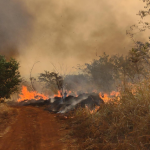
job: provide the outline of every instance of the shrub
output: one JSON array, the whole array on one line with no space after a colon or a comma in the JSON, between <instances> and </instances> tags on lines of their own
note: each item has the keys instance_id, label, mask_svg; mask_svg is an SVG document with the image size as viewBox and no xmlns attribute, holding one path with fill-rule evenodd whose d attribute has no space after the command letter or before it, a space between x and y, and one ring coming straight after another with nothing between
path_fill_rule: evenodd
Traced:
<instances>
[{"instance_id":1,"label":"shrub","mask_svg":"<svg viewBox=\"0 0 150 150\"><path fill-rule=\"evenodd\" d=\"M14 59L11 58L8 62L5 58L5 57L0 55L0 99L5 98L9 98L11 94L17 91L18 89L17 84L18 86L21 81L20 76L20 72L18 71L19 67L19 63Z\"/></svg>"},{"instance_id":2,"label":"shrub","mask_svg":"<svg viewBox=\"0 0 150 150\"><path fill-rule=\"evenodd\" d=\"M79 109L73 114L75 118L68 119L68 125L71 129L70 136L77 139L77 143L79 143L78 149L95 150L100 150L98 149L105 150L134 150L139 149L148 150L150 146L150 88L149 84L146 80L141 83L133 86L129 88L125 91L121 92L120 103L115 104L115 101L111 101L110 103L106 103L100 106L100 108L97 112L92 114L84 109ZM131 91L136 88L136 93ZM117 98L114 99L117 100Z\"/></svg>"}]
</instances>

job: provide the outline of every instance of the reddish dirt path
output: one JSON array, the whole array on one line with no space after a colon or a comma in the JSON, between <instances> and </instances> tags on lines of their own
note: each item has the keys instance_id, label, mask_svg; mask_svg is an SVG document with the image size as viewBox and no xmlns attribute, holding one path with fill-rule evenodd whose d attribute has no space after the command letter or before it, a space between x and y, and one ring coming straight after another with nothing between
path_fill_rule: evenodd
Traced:
<instances>
[{"instance_id":1,"label":"reddish dirt path","mask_svg":"<svg viewBox=\"0 0 150 150\"><path fill-rule=\"evenodd\" d=\"M54 114L50 114L50 113L39 108L33 107L31 107L27 106L29 107L24 107L18 108L19 110L19 114L16 121L11 127L10 131L2 138L0 138L0 150L63 150L63 143L59 140L61 137L61 133L59 130L61 126L58 122L54 116L56 115Z\"/></svg>"}]
</instances>

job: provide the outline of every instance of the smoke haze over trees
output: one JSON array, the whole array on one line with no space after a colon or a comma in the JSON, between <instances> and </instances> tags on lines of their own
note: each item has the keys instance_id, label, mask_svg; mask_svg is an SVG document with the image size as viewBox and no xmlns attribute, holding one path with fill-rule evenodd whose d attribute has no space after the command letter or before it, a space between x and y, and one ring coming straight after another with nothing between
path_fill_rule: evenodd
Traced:
<instances>
[{"instance_id":1,"label":"smoke haze over trees","mask_svg":"<svg viewBox=\"0 0 150 150\"><path fill-rule=\"evenodd\" d=\"M128 53L126 56L116 54L112 55L109 55L105 53L100 56L99 55L99 59L95 59L90 63L86 63L84 67L80 69L84 72L82 74L74 75L67 75L64 79L65 87L67 90L76 91L92 92L93 90L97 90L97 91L109 93L109 92L118 90L117 88L122 85L125 89L128 83L138 83L145 79L149 77L150 56L149 51L150 45L149 43L135 42L137 43L137 47L132 48Z\"/></svg>"},{"instance_id":2,"label":"smoke haze over trees","mask_svg":"<svg viewBox=\"0 0 150 150\"><path fill-rule=\"evenodd\" d=\"M21 0L0 0L0 18L1 22L0 29L0 42L1 40L0 53L6 55L7 59L14 55L21 65L20 71L22 75L27 77L33 64L37 61L41 62L34 67L33 74L37 75L37 74L46 70L53 70L52 62L59 68L59 64L65 64L61 67L67 66L71 72L77 72L71 67L80 64L85 64L93 59L97 59L99 55L103 54L105 52L110 55L115 53L123 54L127 54L128 50L131 49L134 44L132 40L126 35L126 30L129 29L132 24L136 24L138 19L137 12L143 8L145 4L141 1L136 0L130 1L131 0L124 1L116 0L112 1L98 0L91 1L87 0L73 2L66 0L59 2L52 0L49 1L45 0L42 1L38 0L34 1L34 0L25 1ZM148 32L144 35L137 35L137 39L141 41L146 41Z\"/></svg>"},{"instance_id":3,"label":"smoke haze over trees","mask_svg":"<svg viewBox=\"0 0 150 150\"><path fill-rule=\"evenodd\" d=\"M29 32L31 28L31 17L28 13L26 9L20 1L5 0L1 0L0 3L0 53L4 55L8 58L12 57L16 57L16 58L21 54L20 52L23 45L27 44L27 36L29 36Z\"/></svg>"}]
</instances>

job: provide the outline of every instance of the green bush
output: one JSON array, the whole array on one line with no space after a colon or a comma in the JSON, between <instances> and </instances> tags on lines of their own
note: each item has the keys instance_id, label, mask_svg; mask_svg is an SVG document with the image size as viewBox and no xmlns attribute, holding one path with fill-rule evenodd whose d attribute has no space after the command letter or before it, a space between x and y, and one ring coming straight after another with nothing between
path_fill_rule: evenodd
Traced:
<instances>
[{"instance_id":1,"label":"green bush","mask_svg":"<svg viewBox=\"0 0 150 150\"><path fill-rule=\"evenodd\" d=\"M20 74L19 70L18 72L19 66L19 64L15 59L11 58L8 62L5 58L5 57L0 55L0 99L5 98L3 99L8 98L10 98L10 95L18 90L18 86L21 81Z\"/></svg>"}]
</instances>

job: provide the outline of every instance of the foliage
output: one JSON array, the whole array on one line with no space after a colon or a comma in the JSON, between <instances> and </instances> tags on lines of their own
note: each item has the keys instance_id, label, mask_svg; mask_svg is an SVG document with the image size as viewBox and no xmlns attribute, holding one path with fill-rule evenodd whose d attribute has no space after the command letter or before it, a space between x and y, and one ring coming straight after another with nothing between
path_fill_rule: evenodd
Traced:
<instances>
[{"instance_id":1,"label":"foliage","mask_svg":"<svg viewBox=\"0 0 150 150\"><path fill-rule=\"evenodd\" d=\"M148 59L150 58L148 53L149 51L150 43L146 42L145 44L139 41L137 41L136 44L136 48L132 48L131 52L130 50L129 52L130 58L133 63L141 62L143 60L147 62L145 63L148 63Z\"/></svg>"},{"instance_id":2,"label":"foliage","mask_svg":"<svg viewBox=\"0 0 150 150\"><path fill-rule=\"evenodd\" d=\"M104 150L108 149L113 150L132 150L141 149L148 150L150 146L150 130L149 126L150 118L150 84L149 80L145 80L139 84L128 86L128 90L122 91L119 103L116 104L117 98L110 102L111 103L106 103L100 106L100 109L95 113L91 114L85 109L79 109L74 112L69 118L67 124L70 131L69 135L71 139L76 139L74 146L79 142L78 150L83 149L90 150L94 149L95 150L100 150L98 149ZM132 93L133 88L137 92Z\"/></svg>"},{"instance_id":3,"label":"foliage","mask_svg":"<svg viewBox=\"0 0 150 150\"><path fill-rule=\"evenodd\" d=\"M123 82L123 89L120 93L120 99L119 103L115 103L119 101L116 97L113 102L112 100L110 103L106 103L100 106L100 108L97 113L90 114L86 109L79 109L69 116L67 122L67 129L70 128L69 138L75 139L75 143L71 146L79 150L85 149L86 150L109 150L134 150L141 149L146 150L150 149L150 88L150 73L149 50L150 44L148 43L136 42L133 40L136 46L130 50L127 56L121 56L115 55L111 56L104 54L100 56L99 60L95 60L91 63L86 64L85 70L91 78L95 84L101 88L107 90L108 88L113 89L111 86L118 78L122 84ZM139 11L139 14L142 18L150 14L150 9L148 9L150 4L150 0L143 0L146 4L145 10ZM149 23L141 21L138 23L143 25L142 28L139 28L140 31L145 31L146 28L150 28ZM133 27L139 27L134 25L130 28L133 30ZM134 34L130 34L132 39ZM79 145L76 147L74 146Z\"/></svg>"},{"instance_id":4,"label":"foliage","mask_svg":"<svg viewBox=\"0 0 150 150\"><path fill-rule=\"evenodd\" d=\"M120 55L112 55L110 56L105 53L99 57L98 61L94 59L91 63L86 63L85 65L84 72L88 74L91 79L90 80L97 86L100 91L109 92L116 89L117 88L119 84L123 83L125 89L125 83L129 81L133 83L138 82L144 78L147 78L149 74L150 69L149 71L150 64L149 59L150 61L149 50L150 45L147 41L147 43L138 42L136 43L136 47L131 49L126 56Z\"/></svg>"},{"instance_id":5,"label":"foliage","mask_svg":"<svg viewBox=\"0 0 150 150\"><path fill-rule=\"evenodd\" d=\"M136 15L140 15L143 20L143 16L144 18L145 16L150 15L150 9L147 8L150 6L150 0L143 0L143 2L147 5L143 8L146 10L140 10L138 14Z\"/></svg>"},{"instance_id":6,"label":"foliage","mask_svg":"<svg viewBox=\"0 0 150 150\"><path fill-rule=\"evenodd\" d=\"M138 23L138 25L135 24L131 26L129 30L126 31L126 34L130 36L132 39L135 44L134 38L133 40L133 36L137 33L144 31L146 31L146 29L150 29L150 23L148 22L146 22L142 20L141 19ZM144 9L143 10L139 10L138 14L136 15L139 15L142 19L147 16L150 15L150 9L149 8L150 4L150 0L142 0L145 4ZM140 32L133 33L134 29L138 29L139 31ZM150 41L150 36L149 39Z\"/></svg>"},{"instance_id":7,"label":"foliage","mask_svg":"<svg viewBox=\"0 0 150 150\"><path fill-rule=\"evenodd\" d=\"M90 113L85 109L80 108L74 111L68 118L66 126L70 129L69 137L75 141L74 146L78 145L76 149L80 150L84 149L89 150L100 150L98 149L104 150L108 149L113 150L132 150L139 149L148 150L150 146L150 130L149 126L150 118L150 87L149 58L149 43L144 44L140 42L136 42L136 47L131 49L126 56L113 55L113 56L106 55L105 53L97 60L93 60L93 62L89 64L86 64L84 71L91 77L92 81L103 89L106 83L110 89L112 83L113 85L117 79L122 83L119 100L118 102L118 96L108 103L102 104L99 109L96 113Z\"/></svg>"},{"instance_id":8,"label":"foliage","mask_svg":"<svg viewBox=\"0 0 150 150\"><path fill-rule=\"evenodd\" d=\"M60 90L63 88L63 80L62 76L61 76L57 73L53 72L45 71L45 73L40 73L39 77L38 78L40 82L44 82L46 87L49 88L50 88L55 91L55 89Z\"/></svg>"},{"instance_id":9,"label":"foliage","mask_svg":"<svg viewBox=\"0 0 150 150\"><path fill-rule=\"evenodd\" d=\"M7 62L4 56L0 56L0 82L1 80L0 85L0 98L9 98L11 94L17 91L18 90L18 86L21 81L20 76L20 72L18 71L19 67L19 63L14 59L12 59L12 58L8 61Z\"/></svg>"},{"instance_id":10,"label":"foliage","mask_svg":"<svg viewBox=\"0 0 150 150\"><path fill-rule=\"evenodd\" d=\"M107 91L111 91L113 87L110 85L113 85L114 81L114 64L112 63L112 59L110 59L109 55L108 55L104 53L101 57L100 55L98 60L92 60L94 61L90 64L86 63L85 65L86 65L85 71L91 76L91 78L97 87L101 89L102 90Z\"/></svg>"}]
</instances>

